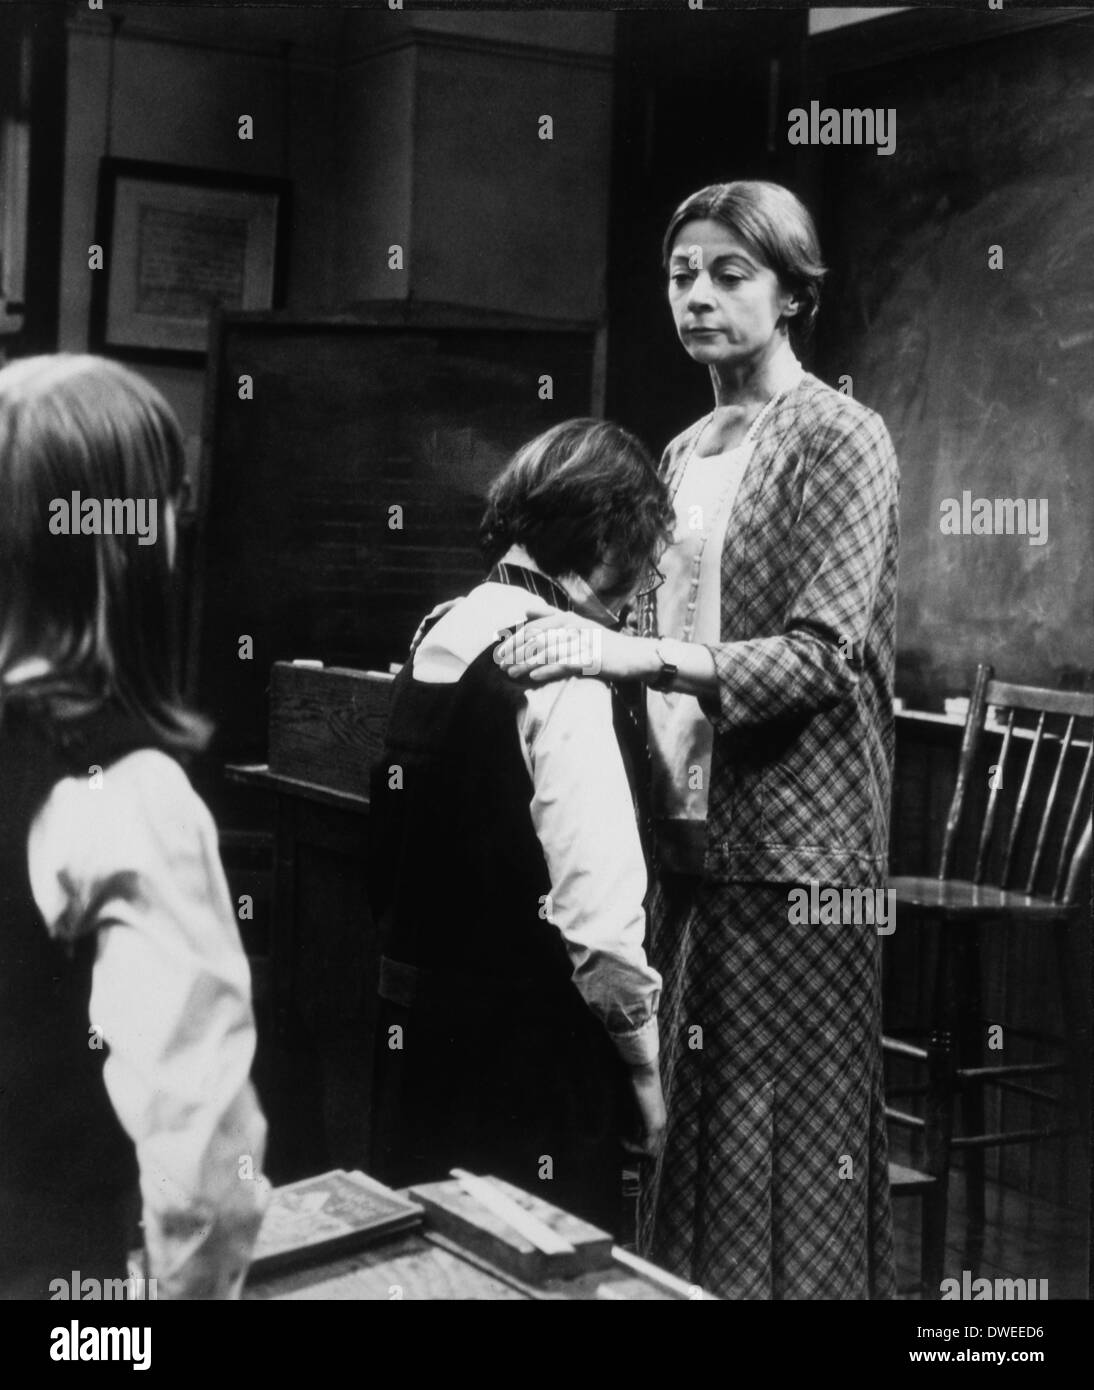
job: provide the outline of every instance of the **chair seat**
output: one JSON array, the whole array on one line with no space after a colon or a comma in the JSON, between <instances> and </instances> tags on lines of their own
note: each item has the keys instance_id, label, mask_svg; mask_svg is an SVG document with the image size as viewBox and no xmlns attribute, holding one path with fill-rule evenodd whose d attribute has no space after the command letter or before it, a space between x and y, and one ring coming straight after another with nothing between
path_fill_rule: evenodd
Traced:
<instances>
[{"instance_id":1,"label":"chair seat","mask_svg":"<svg viewBox=\"0 0 1094 1390\"><path fill-rule=\"evenodd\" d=\"M938 1180L931 1175L895 1162L890 1162L888 1166L889 1180L891 1193L895 1196L919 1194L934 1186Z\"/></svg>"},{"instance_id":2,"label":"chair seat","mask_svg":"<svg viewBox=\"0 0 1094 1390\"><path fill-rule=\"evenodd\" d=\"M1051 899L957 879L941 879L925 876L891 877L887 886L894 891L897 904L940 913L948 916L968 918L1002 916L1038 921L1056 920L1068 916L1068 909Z\"/></svg>"}]
</instances>

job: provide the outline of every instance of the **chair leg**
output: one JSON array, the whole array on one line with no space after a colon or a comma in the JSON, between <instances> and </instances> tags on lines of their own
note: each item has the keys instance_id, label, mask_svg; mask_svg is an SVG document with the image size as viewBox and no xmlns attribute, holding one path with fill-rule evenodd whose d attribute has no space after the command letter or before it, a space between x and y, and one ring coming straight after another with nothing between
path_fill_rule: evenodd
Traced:
<instances>
[{"instance_id":1,"label":"chair leg","mask_svg":"<svg viewBox=\"0 0 1094 1390\"><path fill-rule=\"evenodd\" d=\"M923 1198L921 1225L921 1275L924 1300L936 1300L940 1298L944 1272L945 1242L948 1211L948 1173L939 1176L937 1188Z\"/></svg>"},{"instance_id":2,"label":"chair leg","mask_svg":"<svg viewBox=\"0 0 1094 1390\"><path fill-rule=\"evenodd\" d=\"M1075 985L1078 973L1072 945L1072 921L1062 920L1053 926L1067 1051L1065 1078L1066 1099L1072 1105L1089 1161L1091 1112L1090 1103L1090 1083L1087 1061L1087 1051L1082 1044L1080 1020L1081 1016L1079 1000Z\"/></svg>"},{"instance_id":3,"label":"chair leg","mask_svg":"<svg viewBox=\"0 0 1094 1390\"><path fill-rule=\"evenodd\" d=\"M980 935L975 927L970 927L960 933L957 951L958 998L961 1002L956 1064L958 1068L980 1065L983 1053L982 987L979 953ZM964 1167L966 1198L966 1266L976 1278L982 1260L986 1219L985 1196L985 1151L981 1146L964 1149ZM978 1082L963 1081L961 1085L961 1109L964 1134L979 1135L985 1132L984 1086Z\"/></svg>"},{"instance_id":4,"label":"chair leg","mask_svg":"<svg viewBox=\"0 0 1094 1390\"><path fill-rule=\"evenodd\" d=\"M924 1197L921 1226L921 1267L924 1299L938 1299L941 1295L941 1286L944 1272L945 1242L948 1211L949 1172L953 1123L955 1061L952 1034L945 1030L935 1030L928 1043L928 1086L925 1111L925 1168L936 1180L934 1188Z\"/></svg>"}]
</instances>

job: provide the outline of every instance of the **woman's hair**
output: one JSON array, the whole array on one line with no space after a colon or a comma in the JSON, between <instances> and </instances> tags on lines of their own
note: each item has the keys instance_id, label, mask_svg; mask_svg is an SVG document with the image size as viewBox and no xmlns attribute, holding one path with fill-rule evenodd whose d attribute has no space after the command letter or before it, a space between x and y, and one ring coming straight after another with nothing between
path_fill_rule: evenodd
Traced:
<instances>
[{"instance_id":1,"label":"woman's hair","mask_svg":"<svg viewBox=\"0 0 1094 1390\"><path fill-rule=\"evenodd\" d=\"M669 494L648 452L636 437L613 423L576 418L556 425L522 447L491 487L481 530L482 548L489 563L498 559L512 543L522 545L541 569L552 577L572 573L586 577L599 562L616 565L626 580L635 581L670 537L673 515Z\"/></svg>"},{"instance_id":2,"label":"woman's hair","mask_svg":"<svg viewBox=\"0 0 1094 1390\"><path fill-rule=\"evenodd\" d=\"M88 355L58 354L17 360L0 370L0 678L27 657L45 657L52 670L39 687L75 697L77 703L113 701L145 724L155 740L178 752L203 746L210 733L205 722L184 708L178 689L179 648L173 579L168 551L166 505L181 493L185 457L177 419L161 395L147 381L115 362ZM117 500L114 523L131 500L130 516L149 516L154 499L157 517L154 543L146 534L75 534L86 499Z\"/></svg>"},{"instance_id":3,"label":"woman's hair","mask_svg":"<svg viewBox=\"0 0 1094 1390\"><path fill-rule=\"evenodd\" d=\"M754 250L785 286L799 296L803 305L789 322L790 334L801 344L809 339L819 306L821 285L826 272L813 219L804 204L786 187L767 181L745 180L710 185L689 196L672 216L662 244L662 263L666 271L680 229L690 222L709 219L720 222Z\"/></svg>"}]
</instances>

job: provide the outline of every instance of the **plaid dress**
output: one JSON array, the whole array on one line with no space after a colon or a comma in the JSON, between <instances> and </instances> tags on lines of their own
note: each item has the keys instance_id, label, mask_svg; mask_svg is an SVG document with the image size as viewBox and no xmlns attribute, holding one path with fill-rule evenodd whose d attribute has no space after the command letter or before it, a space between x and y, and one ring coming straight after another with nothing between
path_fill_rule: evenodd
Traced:
<instances>
[{"instance_id":1,"label":"plaid dress","mask_svg":"<svg viewBox=\"0 0 1094 1390\"><path fill-rule=\"evenodd\" d=\"M881 1073L879 950L874 926L791 924L788 893L811 884L867 888L884 883L891 775L898 478L889 436L876 414L806 374L761 427L729 522L721 555L721 641L711 647L718 677L718 694L700 703L715 729L703 877L659 874L651 904L651 962L665 976L661 1005L662 1073L669 1118L665 1152L646 1174L639 1200L639 1249L671 1271L726 1298L855 1299L893 1297L895 1288ZM662 466L672 487L702 426L697 423L668 446ZM645 601L639 630L654 636L654 605Z\"/></svg>"}]
</instances>

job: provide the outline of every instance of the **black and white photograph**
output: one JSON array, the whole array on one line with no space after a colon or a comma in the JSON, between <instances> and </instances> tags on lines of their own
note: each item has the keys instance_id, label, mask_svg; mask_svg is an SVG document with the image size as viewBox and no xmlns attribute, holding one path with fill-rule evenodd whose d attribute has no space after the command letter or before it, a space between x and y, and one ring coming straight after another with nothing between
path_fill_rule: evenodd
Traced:
<instances>
[{"instance_id":1,"label":"black and white photograph","mask_svg":"<svg viewBox=\"0 0 1094 1390\"><path fill-rule=\"evenodd\" d=\"M275 1337L321 1336L333 1303L687 1301L766 1306L723 1314L745 1356L751 1318L802 1356L830 1317L859 1346L888 1326L879 1370L922 1363L1062 1363L1066 1306L1090 1301L1091 881L1094 742L1094 9L992 0L877 6L719 0L297 3L15 0L0 5L0 1321L34 1371L80 1360L178 1373L214 1323L152 1306L179 1300L313 1305L242 1315L276 1368Z\"/></svg>"}]
</instances>

